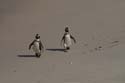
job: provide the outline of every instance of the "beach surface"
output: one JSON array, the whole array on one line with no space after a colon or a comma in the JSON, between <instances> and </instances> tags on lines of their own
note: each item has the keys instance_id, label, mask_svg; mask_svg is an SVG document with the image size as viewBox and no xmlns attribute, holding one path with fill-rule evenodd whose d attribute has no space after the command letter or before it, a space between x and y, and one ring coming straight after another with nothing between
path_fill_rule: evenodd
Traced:
<instances>
[{"instance_id":1,"label":"beach surface","mask_svg":"<svg viewBox=\"0 0 125 83\"><path fill-rule=\"evenodd\" d=\"M0 0L0 83L125 83L125 0ZM60 41L64 33L65 26L68 26L72 35L77 39L77 43L72 45L70 51L66 52L62 51L63 47L60 46ZM40 58L36 58L33 51L28 49L29 44L33 41L37 33L41 35L41 40L45 48L44 52Z\"/></svg>"}]
</instances>

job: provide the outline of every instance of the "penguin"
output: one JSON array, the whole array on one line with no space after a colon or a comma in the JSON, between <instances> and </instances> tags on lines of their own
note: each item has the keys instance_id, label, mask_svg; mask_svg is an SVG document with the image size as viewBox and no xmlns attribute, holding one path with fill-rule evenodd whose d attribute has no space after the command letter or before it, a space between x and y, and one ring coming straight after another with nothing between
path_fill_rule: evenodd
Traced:
<instances>
[{"instance_id":1,"label":"penguin","mask_svg":"<svg viewBox=\"0 0 125 83\"><path fill-rule=\"evenodd\" d=\"M73 39L74 43L76 43L76 39L70 34L69 29L68 27L65 28L65 32L62 38L61 43L61 45L63 41L63 45L66 53L68 50L70 50L70 46L72 45L72 41Z\"/></svg>"},{"instance_id":2,"label":"penguin","mask_svg":"<svg viewBox=\"0 0 125 83\"><path fill-rule=\"evenodd\" d=\"M34 40L29 46L29 50L30 50L32 46L32 49L35 53L36 57L38 57L38 59L41 55L41 51L44 51L44 47L40 39L39 33L38 35L37 33Z\"/></svg>"}]
</instances>

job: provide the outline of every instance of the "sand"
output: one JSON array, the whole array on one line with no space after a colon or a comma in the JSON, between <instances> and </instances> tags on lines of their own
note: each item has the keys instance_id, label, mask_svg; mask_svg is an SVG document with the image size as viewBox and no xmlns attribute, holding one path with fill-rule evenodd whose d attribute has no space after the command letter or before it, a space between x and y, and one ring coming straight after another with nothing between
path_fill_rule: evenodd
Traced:
<instances>
[{"instance_id":1,"label":"sand","mask_svg":"<svg viewBox=\"0 0 125 83\"><path fill-rule=\"evenodd\" d=\"M124 52L125 46L125 23L124 25L125 19L125 0L1 0L0 3L0 83L125 83L125 50ZM60 40L64 33L65 26L69 26L71 33L77 40L77 44L72 45L71 49L68 53L61 51L62 47L60 45ZM45 48L45 51L40 58L35 58L33 52L28 50L28 46L32 41L36 33L39 33Z\"/></svg>"}]
</instances>

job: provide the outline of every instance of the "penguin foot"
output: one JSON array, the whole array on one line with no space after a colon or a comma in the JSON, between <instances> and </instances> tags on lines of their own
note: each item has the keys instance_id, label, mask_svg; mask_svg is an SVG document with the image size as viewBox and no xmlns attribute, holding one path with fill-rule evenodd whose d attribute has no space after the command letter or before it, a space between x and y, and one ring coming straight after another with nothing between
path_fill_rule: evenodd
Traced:
<instances>
[{"instance_id":1,"label":"penguin foot","mask_svg":"<svg viewBox=\"0 0 125 83\"><path fill-rule=\"evenodd\" d=\"M66 47L66 50L70 50L70 47Z\"/></svg>"},{"instance_id":2,"label":"penguin foot","mask_svg":"<svg viewBox=\"0 0 125 83\"><path fill-rule=\"evenodd\" d=\"M39 58L40 58L41 54L36 54L36 57Z\"/></svg>"}]
</instances>

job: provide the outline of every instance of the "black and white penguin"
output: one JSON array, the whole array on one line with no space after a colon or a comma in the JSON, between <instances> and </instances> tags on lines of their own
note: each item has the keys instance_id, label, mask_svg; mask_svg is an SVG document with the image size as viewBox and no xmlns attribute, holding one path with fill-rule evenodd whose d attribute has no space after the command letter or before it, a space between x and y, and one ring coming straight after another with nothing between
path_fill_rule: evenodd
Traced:
<instances>
[{"instance_id":1,"label":"black and white penguin","mask_svg":"<svg viewBox=\"0 0 125 83\"><path fill-rule=\"evenodd\" d=\"M62 38L61 43L63 42L63 44L65 51L69 50L71 45L72 45L72 40L73 40L75 44L76 42L76 41L74 37L69 33L69 28L67 26L65 29L65 32Z\"/></svg>"},{"instance_id":2,"label":"black and white penguin","mask_svg":"<svg viewBox=\"0 0 125 83\"><path fill-rule=\"evenodd\" d=\"M42 42L41 42L39 34L36 34L35 39L29 46L29 51L31 48L32 46L32 48L35 53L36 57L40 57L41 55L41 51L45 50L44 49Z\"/></svg>"}]
</instances>

